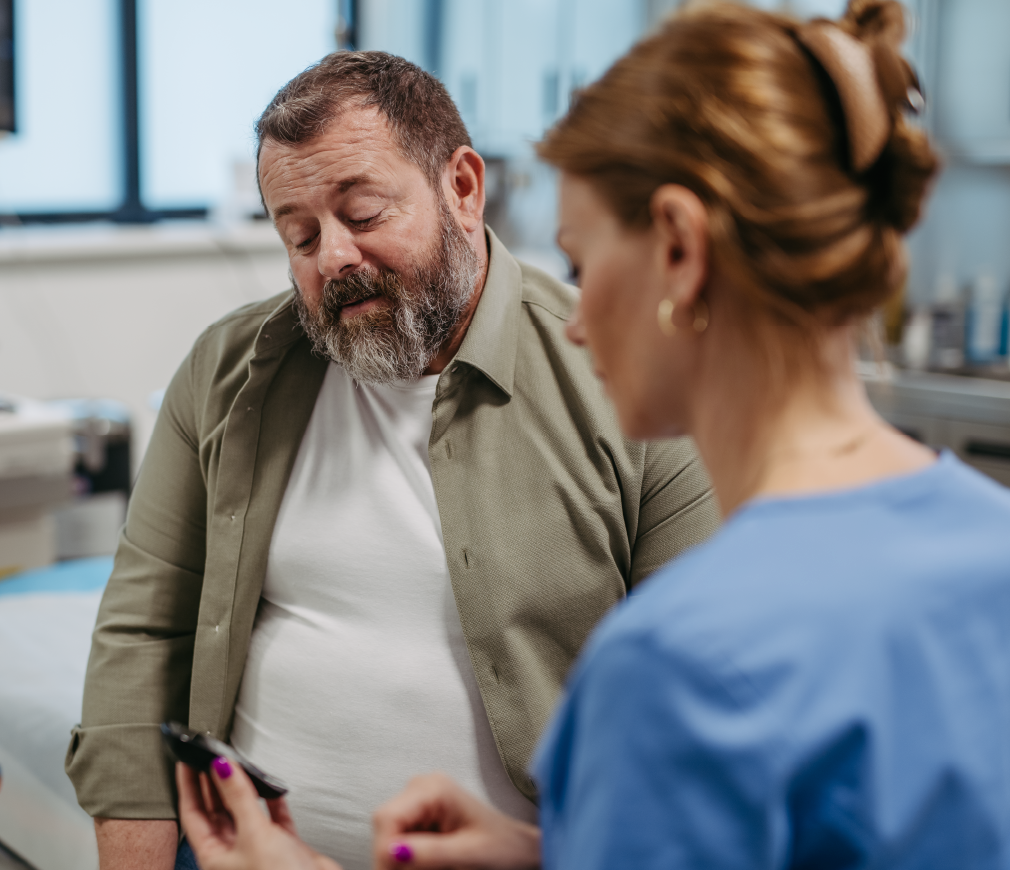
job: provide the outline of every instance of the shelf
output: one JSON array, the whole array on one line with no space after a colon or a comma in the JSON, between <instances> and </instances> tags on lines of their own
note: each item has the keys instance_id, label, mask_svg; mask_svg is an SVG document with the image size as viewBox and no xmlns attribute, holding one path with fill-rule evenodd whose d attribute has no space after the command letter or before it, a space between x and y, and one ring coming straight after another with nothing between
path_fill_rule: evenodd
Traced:
<instances>
[{"instance_id":1,"label":"shelf","mask_svg":"<svg viewBox=\"0 0 1010 870\"><path fill-rule=\"evenodd\" d=\"M284 253L284 246L272 224L267 221L252 221L233 224L219 224L207 221L188 221L142 226L123 226L107 224L49 227L4 227L0 232L0 268L40 263L205 256L242 253Z\"/></svg>"},{"instance_id":2,"label":"shelf","mask_svg":"<svg viewBox=\"0 0 1010 870\"><path fill-rule=\"evenodd\" d=\"M1010 427L1010 383L994 379L893 369L888 369L882 374L864 376L868 394L875 407L885 416L892 413L974 422L995 426Z\"/></svg>"}]
</instances>

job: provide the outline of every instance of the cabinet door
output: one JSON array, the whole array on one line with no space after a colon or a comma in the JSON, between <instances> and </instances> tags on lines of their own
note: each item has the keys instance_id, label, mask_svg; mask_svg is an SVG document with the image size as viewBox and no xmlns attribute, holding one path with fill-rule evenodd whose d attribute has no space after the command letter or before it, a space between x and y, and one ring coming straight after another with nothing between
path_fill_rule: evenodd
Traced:
<instances>
[{"instance_id":1,"label":"cabinet door","mask_svg":"<svg viewBox=\"0 0 1010 870\"><path fill-rule=\"evenodd\" d=\"M935 8L932 17L936 31L932 40L935 47L936 66L931 80L935 89L935 130L938 137L952 151L974 161L992 163L1010 163L1010 0L934 0Z\"/></svg>"}]
</instances>

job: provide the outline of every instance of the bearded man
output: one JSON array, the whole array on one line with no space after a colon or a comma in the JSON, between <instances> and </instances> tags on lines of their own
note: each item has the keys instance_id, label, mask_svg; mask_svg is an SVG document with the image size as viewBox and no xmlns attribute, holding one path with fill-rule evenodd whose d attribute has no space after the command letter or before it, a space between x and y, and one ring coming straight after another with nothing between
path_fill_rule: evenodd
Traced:
<instances>
[{"instance_id":1,"label":"bearded man","mask_svg":"<svg viewBox=\"0 0 1010 870\"><path fill-rule=\"evenodd\" d=\"M172 770L160 744L159 722L176 719L230 741L255 764L289 783L292 812L303 839L350 870L370 866L370 813L418 773L441 769L507 813L533 819L535 791L525 767L571 663L594 624L635 583L713 530L718 520L705 473L683 439L645 445L624 440L586 355L563 338L576 291L513 258L483 222L484 167L447 92L433 77L398 57L369 52L333 54L283 87L258 121L258 170L263 200L289 253L293 290L231 314L205 331L171 383L139 478L95 632L81 724L74 732L66 763L82 806L95 816L102 868L172 868L177 846Z\"/></svg>"}]
</instances>

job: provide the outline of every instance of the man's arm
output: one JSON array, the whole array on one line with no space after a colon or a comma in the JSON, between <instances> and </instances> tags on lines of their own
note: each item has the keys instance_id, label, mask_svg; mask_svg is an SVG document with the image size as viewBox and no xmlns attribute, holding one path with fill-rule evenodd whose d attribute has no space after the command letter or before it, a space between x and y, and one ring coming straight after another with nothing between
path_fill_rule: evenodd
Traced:
<instances>
[{"instance_id":1,"label":"man's arm","mask_svg":"<svg viewBox=\"0 0 1010 870\"><path fill-rule=\"evenodd\" d=\"M172 768L163 749L159 726L166 718L188 722L193 649L202 584L205 553L206 490L198 454L199 440L194 412L193 351L177 372L167 392L131 501L125 528L121 536L114 567L99 610L86 676L81 725L74 729L65 768L77 791L79 803L92 816L105 819L163 820L164 831L175 826L175 800Z\"/></svg>"},{"instance_id":2,"label":"man's arm","mask_svg":"<svg viewBox=\"0 0 1010 870\"><path fill-rule=\"evenodd\" d=\"M95 826L98 845L100 870L174 870L178 838L177 823L171 820L132 820L95 818Z\"/></svg>"},{"instance_id":3,"label":"man's arm","mask_svg":"<svg viewBox=\"0 0 1010 870\"><path fill-rule=\"evenodd\" d=\"M632 556L632 569L628 584L631 588L684 551L705 540L716 531L721 521L718 507L707 471L698 456L692 440L686 437L672 440L651 442L646 449L639 518Z\"/></svg>"}]
</instances>

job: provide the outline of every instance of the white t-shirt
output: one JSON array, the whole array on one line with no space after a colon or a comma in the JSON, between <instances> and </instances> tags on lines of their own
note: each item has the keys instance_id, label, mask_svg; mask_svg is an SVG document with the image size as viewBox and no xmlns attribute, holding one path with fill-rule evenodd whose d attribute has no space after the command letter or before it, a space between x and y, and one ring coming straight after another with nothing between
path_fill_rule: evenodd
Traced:
<instances>
[{"instance_id":1,"label":"white t-shirt","mask_svg":"<svg viewBox=\"0 0 1010 870\"><path fill-rule=\"evenodd\" d=\"M371 868L371 812L398 792L414 774L443 770L471 791L513 816L534 820L536 809L511 783L500 761L475 679L451 587L427 453L437 376L422 377L418 382L375 387L356 385L343 369L331 363L299 451L274 530L264 585L235 714L232 744L263 769L285 780L291 789L288 798L299 833L311 846L339 861L346 870Z\"/></svg>"}]
</instances>

